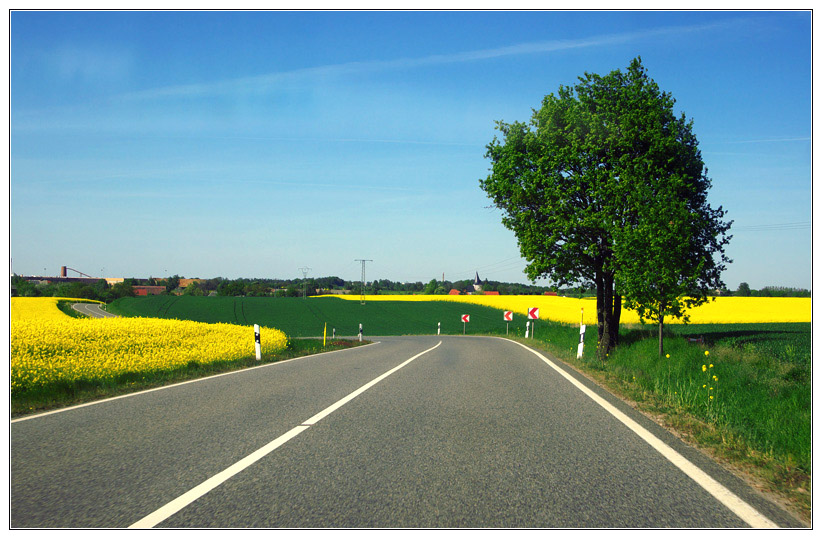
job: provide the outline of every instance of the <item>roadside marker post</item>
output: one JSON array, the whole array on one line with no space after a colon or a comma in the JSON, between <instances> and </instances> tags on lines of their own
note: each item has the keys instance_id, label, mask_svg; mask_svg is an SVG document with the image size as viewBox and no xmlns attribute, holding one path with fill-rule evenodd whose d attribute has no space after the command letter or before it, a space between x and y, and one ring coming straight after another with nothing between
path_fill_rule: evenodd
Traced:
<instances>
[{"instance_id":1,"label":"roadside marker post","mask_svg":"<svg viewBox=\"0 0 822 539\"><path fill-rule=\"evenodd\" d=\"M438 322L438 328L437 333L438 337L440 335L441 327L441 322Z\"/></svg>"},{"instance_id":2,"label":"roadside marker post","mask_svg":"<svg viewBox=\"0 0 822 539\"><path fill-rule=\"evenodd\" d=\"M362 342L363 332L363 327L361 322L359 325L359 341Z\"/></svg>"},{"instance_id":3,"label":"roadside marker post","mask_svg":"<svg viewBox=\"0 0 822 539\"><path fill-rule=\"evenodd\" d=\"M464 327L464 336L466 333L466 325L469 321L470 323L470 315L466 314L461 316L461 320L463 321Z\"/></svg>"},{"instance_id":4,"label":"roadside marker post","mask_svg":"<svg viewBox=\"0 0 822 539\"><path fill-rule=\"evenodd\" d=\"M580 340L578 346L577 355L577 359L582 358L584 345L584 337L586 329L586 325L581 323L580 330Z\"/></svg>"},{"instance_id":5,"label":"roadside marker post","mask_svg":"<svg viewBox=\"0 0 822 539\"><path fill-rule=\"evenodd\" d=\"M533 308L528 308L528 318L534 321L531 326L531 338L535 337L534 336L535 330L535 320L539 318L539 307ZM527 334L526 337L527 339Z\"/></svg>"},{"instance_id":6,"label":"roadside marker post","mask_svg":"<svg viewBox=\"0 0 822 539\"><path fill-rule=\"evenodd\" d=\"M256 360L261 360L261 348L260 327L258 324L254 324L255 340L255 352Z\"/></svg>"},{"instance_id":7,"label":"roadside marker post","mask_svg":"<svg viewBox=\"0 0 822 539\"><path fill-rule=\"evenodd\" d=\"M530 320L527 320L526 323L526 327L525 338L527 339L529 338Z\"/></svg>"}]
</instances>

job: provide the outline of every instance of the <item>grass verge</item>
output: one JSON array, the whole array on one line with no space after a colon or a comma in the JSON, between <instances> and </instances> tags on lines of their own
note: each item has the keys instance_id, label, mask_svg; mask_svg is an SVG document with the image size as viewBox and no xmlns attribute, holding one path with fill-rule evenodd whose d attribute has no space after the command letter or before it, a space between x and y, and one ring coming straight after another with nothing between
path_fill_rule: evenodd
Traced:
<instances>
[{"instance_id":1,"label":"grass verge","mask_svg":"<svg viewBox=\"0 0 822 539\"><path fill-rule=\"evenodd\" d=\"M85 318L87 316L73 309L72 305L76 303L98 303L96 302L76 300L57 300L57 308L63 313L73 318Z\"/></svg>"},{"instance_id":2,"label":"grass verge","mask_svg":"<svg viewBox=\"0 0 822 539\"><path fill-rule=\"evenodd\" d=\"M258 361L252 356L235 360L203 364L193 361L179 369L146 373L126 373L114 381L81 380L70 383L61 383L13 396L10 403L10 410L12 418L93 401L212 375L319 353L356 347L369 342L344 339L329 340L324 348L322 341L317 339L290 339L287 348L281 352L273 355L262 355L262 359Z\"/></svg>"},{"instance_id":3,"label":"grass verge","mask_svg":"<svg viewBox=\"0 0 822 539\"><path fill-rule=\"evenodd\" d=\"M540 322L541 331L532 339L523 342L548 352L632 404L685 439L746 476L762 490L774 494L810 525L811 501L811 324L741 324L671 327L665 331L665 356L659 358L656 328L637 326L621 328L620 345L604 363L595 357L596 329L586 335L585 353L580 360L576 356L580 327Z\"/></svg>"}]
</instances>

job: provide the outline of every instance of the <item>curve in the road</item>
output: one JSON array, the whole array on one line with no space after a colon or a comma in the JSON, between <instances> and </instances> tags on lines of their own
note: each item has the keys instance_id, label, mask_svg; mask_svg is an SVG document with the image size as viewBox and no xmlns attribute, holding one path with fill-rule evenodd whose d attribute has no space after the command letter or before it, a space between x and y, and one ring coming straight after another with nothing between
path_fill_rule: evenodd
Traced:
<instances>
[{"instance_id":1,"label":"curve in the road","mask_svg":"<svg viewBox=\"0 0 822 539\"><path fill-rule=\"evenodd\" d=\"M117 316L102 310L99 304L83 303L76 303L71 306L74 310L88 316L95 318L112 318Z\"/></svg>"}]
</instances>

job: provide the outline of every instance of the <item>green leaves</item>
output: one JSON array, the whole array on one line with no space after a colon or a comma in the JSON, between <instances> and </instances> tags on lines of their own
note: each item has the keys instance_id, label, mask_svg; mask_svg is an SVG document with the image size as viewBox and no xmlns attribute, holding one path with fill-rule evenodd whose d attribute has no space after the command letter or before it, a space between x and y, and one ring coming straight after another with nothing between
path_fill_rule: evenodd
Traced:
<instances>
[{"instance_id":1,"label":"green leaves","mask_svg":"<svg viewBox=\"0 0 822 539\"><path fill-rule=\"evenodd\" d=\"M673 111L675 100L655 84L637 57L624 72L617 70L603 76L586 73L574 87L561 86L556 94L547 94L527 125L521 122L496 124L504 140L493 139L485 156L491 160L491 174L479 183L503 214L503 224L516 234L529 278L547 277L559 285L571 285L587 280L598 283L600 324L615 323L618 328L619 305L606 305L615 290L625 298L626 305L640 313L641 318L661 321L664 316L684 317L684 307L704 302L712 288L721 288L720 274L728 260L724 253L730 223L723 222L724 210L709 207L706 196L711 183L707 176L691 121Z\"/></svg>"}]
</instances>

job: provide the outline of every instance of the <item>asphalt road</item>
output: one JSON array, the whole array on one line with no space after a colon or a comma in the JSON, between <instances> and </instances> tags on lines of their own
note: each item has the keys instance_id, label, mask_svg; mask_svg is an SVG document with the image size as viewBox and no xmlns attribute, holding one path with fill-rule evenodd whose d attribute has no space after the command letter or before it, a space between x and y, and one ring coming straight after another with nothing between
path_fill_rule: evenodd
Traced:
<instances>
[{"instance_id":1,"label":"asphalt road","mask_svg":"<svg viewBox=\"0 0 822 539\"><path fill-rule=\"evenodd\" d=\"M72 308L77 311L88 316L96 318L101 318L116 317L116 315L107 312L101 309L100 304L82 303L75 303L77 304L72 304Z\"/></svg>"},{"instance_id":2,"label":"asphalt road","mask_svg":"<svg viewBox=\"0 0 822 539\"><path fill-rule=\"evenodd\" d=\"M10 527L152 527L191 528L424 527L651 528L797 527L802 525L728 472L587 381L566 378L543 359L518 344L501 339L474 337L390 337L368 346L284 362L10 423Z\"/></svg>"}]
</instances>

